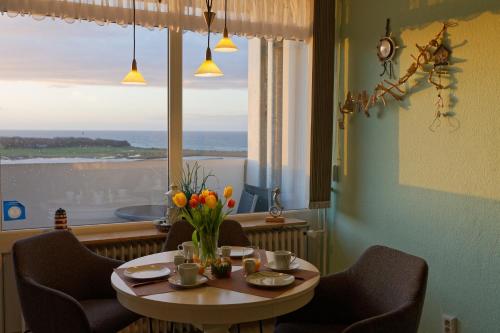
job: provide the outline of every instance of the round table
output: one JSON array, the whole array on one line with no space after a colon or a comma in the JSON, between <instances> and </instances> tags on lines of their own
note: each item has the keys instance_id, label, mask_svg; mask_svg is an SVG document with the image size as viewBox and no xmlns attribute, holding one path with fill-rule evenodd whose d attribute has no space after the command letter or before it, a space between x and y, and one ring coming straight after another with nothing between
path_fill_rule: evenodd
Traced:
<instances>
[{"instance_id":1,"label":"round table","mask_svg":"<svg viewBox=\"0 0 500 333\"><path fill-rule=\"evenodd\" d=\"M276 317L296 310L307 304L313 297L315 288L319 281L319 276L312 278L274 298L266 298L214 287L202 287L140 297L135 295L117 274L113 273L111 277L112 284L117 293L117 298L122 305L132 311L147 317L166 321L190 323L208 333L227 333L232 324L257 321ZM143 265L161 262L172 262L174 254L178 251L171 251L146 256L128 262L119 267L125 267ZM318 271L316 267L304 260L297 258L302 268L313 271ZM267 252L268 261L272 258L272 252Z\"/></svg>"}]
</instances>

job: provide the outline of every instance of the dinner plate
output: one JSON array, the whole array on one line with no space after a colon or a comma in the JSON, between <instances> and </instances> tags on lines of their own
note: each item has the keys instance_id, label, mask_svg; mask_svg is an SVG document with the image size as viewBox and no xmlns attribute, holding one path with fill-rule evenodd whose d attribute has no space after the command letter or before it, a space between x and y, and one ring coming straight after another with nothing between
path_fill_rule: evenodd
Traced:
<instances>
[{"instance_id":1,"label":"dinner plate","mask_svg":"<svg viewBox=\"0 0 500 333\"><path fill-rule=\"evenodd\" d=\"M139 280L145 280L156 279L168 276L171 272L169 268L162 266L164 265L153 264L148 265L138 266L127 268L124 272L124 276L130 279Z\"/></svg>"},{"instance_id":2,"label":"dinner plate","mask_svg":"<svg viewBox=\"0 0 500 333\"><path fill-rule=\"evenodd\" d=\"M285 287L291 285L295 281L295 277L292 275L277 272L273 272L261 271L248 275L246 278L247 283L257 286L261 287L276 288Z\"/></svg>"},{"instance_id":3,"label":"dinner plate","mask_svg":"<svg viewBox=\"0 0 500 333\"><path fill-rule=\"evenodd\" d=\"M272 270L277 271L283 272L292 271L297 269L300 268L300 264L297 262L292 262L289 267L289 268L282 269L278 269L274 261L272 261L268 263L264 266Z\"/></svg>"},{"instance_id":4,"label":"dinner plate","mask_svg":"<svg viewBox=\"0 0 500 333\"><path fill-rule=\"evenodd\" d=\"M181 283L181 280L179 275L174 275L168 279L169 283L177 287L186 288L193 288L201 285L207 282L208 280L209 279L205 276L201 275L197 275L196 282L193 284L186 285Z\"/></svg>"},{"instance_id":5,"label":"dinner plate","mask_svg":"<svg viewBox=\"0 0 500 333\"><path fill-rule=\"evenodd\" d=\"M236 258L241 257L243 257L243 255L251 255L254 253L254 249L252 248L248 248L237 246L231 246L231 252L230 257ZM221 254L221 250L219 247L218 249L218 253L219 255ZM246 252L245 250L246 248Z\"/></svg>"}]
</instances>

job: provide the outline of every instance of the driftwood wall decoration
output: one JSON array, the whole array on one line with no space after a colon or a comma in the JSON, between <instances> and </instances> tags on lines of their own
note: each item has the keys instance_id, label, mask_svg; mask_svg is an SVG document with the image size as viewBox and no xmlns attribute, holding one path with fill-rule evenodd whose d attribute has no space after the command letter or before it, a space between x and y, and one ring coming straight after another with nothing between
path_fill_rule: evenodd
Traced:
<instances>
[{"instance_id":1,"label":"driftwood wall decoration","mask_svg":"<svg viewBox=\"0 0 500 333\"><path fill-rule=\"evenodd\" d=\"M446 68L448 66L451 53L451 50L443 44L443 37L448 28L456 26L456 23L450 22L445 22L441 30L424 46L416 45L418 52L417 56L411 55L413 62L407 70L405 74L396 81L384 79L376 85L371 96L365 91L354 94L348 91L345 102L339 106L340 113L344 115L356 112L361 112L370 118L370 109L379 103L386 107L388 98L389 97L397 101L402 101L406 93L404 86L410 78L416 74L419 70L428 76L427 81L438 89L439 92L446 88L441 84L440 76L447 73ZM436 115L436 119L447 115L442 112L438 105L438 111ZM437 102L442 104L442 98Z\"/></svg>"}]
</instances>

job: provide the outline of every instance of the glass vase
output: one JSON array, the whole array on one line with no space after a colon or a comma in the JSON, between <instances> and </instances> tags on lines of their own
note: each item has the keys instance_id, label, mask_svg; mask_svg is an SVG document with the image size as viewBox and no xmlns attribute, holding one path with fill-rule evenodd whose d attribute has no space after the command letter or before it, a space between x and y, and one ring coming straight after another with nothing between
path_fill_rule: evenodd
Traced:
<instances>
[{"instance_id":1,"label":"glass vase","mask_svg":"<svg viewBox=\"0 0 500 333\"><path fill-rule=\"evenodd\" d=\"M217 251L219 232L218 231L214 232L199 232L200 246L200 257L202 265L206 267L210 267L210 265L216 261L217 257Z\"/></svg>"}]
</instances>

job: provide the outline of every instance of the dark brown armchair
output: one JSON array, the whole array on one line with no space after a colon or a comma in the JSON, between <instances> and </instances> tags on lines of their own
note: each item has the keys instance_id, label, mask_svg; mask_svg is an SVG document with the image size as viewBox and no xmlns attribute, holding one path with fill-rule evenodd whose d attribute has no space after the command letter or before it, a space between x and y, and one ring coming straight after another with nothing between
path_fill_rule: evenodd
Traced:
<instances>
[{"instance_id":1,"label":"dark brown armchair","mask_svg":"<svg viewBox=\"0 0 500 333\"><path fill-rule=\"evenodd\" d=\"M422 259L397 250L382 246L373 246L366 250L354 265L344 272L321 278L313 299L308 305L294 312L278 318L274 333L297 333L301 332L334 333L417 333L425 296L428 268L426 262Z\"/></svg>"},{"instance_id":2,"label":"dark brown armchair","mask_svg":"<svg viewBox=\"0 0 500 333\"><path fill-rule=\"evenodd\" d=\"M218 245L221 246L225 245L242 246L248 246L251 244L239 222L232 220L224 220L220 227ZM191 240L194 229L186 220L182 220L172 224L172 225L167 235L166 240L163 246L163 251L170 251L177 250L178 245L183 242Z\"/></svg>"},{"instance_id":3,"label":"dark brown armchair","mask_svg":"<svg viewBox=\"0 0 500 333\"><path fill-rule=\"evenodd\" d=\"M24 318L29 329L35 333L109 333L118 331L141 317L129 311L120 305L116 298L116 294L111 285L110 278L114 268L119 266L122 262L100 256L92 252L82 245L70 231L55 231L17 241L13 247L13 256L16 279Z\"/></svg>"}]
</instances>

